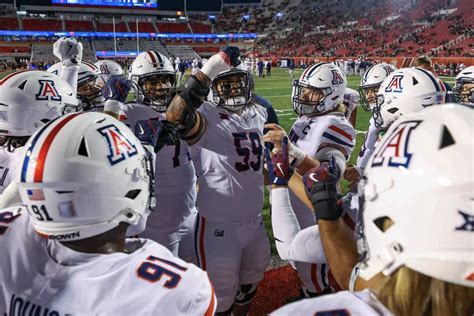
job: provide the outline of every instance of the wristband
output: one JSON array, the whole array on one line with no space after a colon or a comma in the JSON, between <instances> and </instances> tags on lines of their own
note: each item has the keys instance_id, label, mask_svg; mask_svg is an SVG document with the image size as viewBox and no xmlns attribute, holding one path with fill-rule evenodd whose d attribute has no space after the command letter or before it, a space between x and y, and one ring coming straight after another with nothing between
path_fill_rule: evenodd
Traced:
<instances>
[{"instance_id":1,"label":"wristband","mask_svg":"<svg viewBox=\"0 0 474 316\"><path fill-rule=\"evenodd\" d=\"M212 56L205 64L201 70L211 81L215 78L222 72L230 69L230 65L227 63L225 59L227 55L225 53L221 52L220 53Z\"/></svg>"},{"instance_id":2,"label":"wristband","mask_svg":"<svg viewBox=\"0 0 474 316\"><path fill-rule=\"evenodd\" d=\"M293 158L295 160L294 164L297 166L302 163L305 158L308 155L305 153L295 145L291 143L289 143L289 156Z\"/></svg>"}]
</instances>

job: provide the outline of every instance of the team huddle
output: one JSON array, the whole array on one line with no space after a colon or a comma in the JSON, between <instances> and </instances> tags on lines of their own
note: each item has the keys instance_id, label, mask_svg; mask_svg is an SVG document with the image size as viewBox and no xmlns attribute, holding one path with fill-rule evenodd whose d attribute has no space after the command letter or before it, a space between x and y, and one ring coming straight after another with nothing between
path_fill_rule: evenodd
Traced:
<instances>
[{"instance_id":1,"label":"team huddle","mask_svg":"<svg viewBox=\"0 0 474 316\"><path fill-rule=\"evenodd\" d=\"M213 56L179 86L174 65L166 56L152 50L139 54L130 66L127 79L119 64L105 59L94 64L82 60L82 43L63 37L54 44L54 55L61 60L46 71L27 70L13 73L0 80L0 246L0 312L10 315L247 315L270 260L270 245L262 218L265 184L270 192L272 228L279 257L289 261L300 277L302 300L277 309L273 315L398 315L465 315L474 313L474 231L472 147L474 92L474 65L463 70L456 78L456 85L452 91L437 77L422 67L400 68L382 62L367 69L357 92L347 87L346 73L333 63L319 63L309 66L294 83L290 102L298 116L288 134L280 125L270 102L255 94L252 73L242 64L238 47L228 47ZM355 119L358 103L373 115L355 167L347 164L356 144ZM349 192L342 194L340 181L349 181ZM134 100L128 101L129 92L133 92Z\"/></svg>"}]
</instances>

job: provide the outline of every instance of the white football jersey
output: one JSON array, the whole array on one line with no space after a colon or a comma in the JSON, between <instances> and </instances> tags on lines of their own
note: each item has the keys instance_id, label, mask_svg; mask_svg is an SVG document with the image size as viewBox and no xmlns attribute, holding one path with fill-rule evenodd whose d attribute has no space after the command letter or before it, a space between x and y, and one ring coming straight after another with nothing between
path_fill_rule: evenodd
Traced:
<instances>
[{"instance_id":1,"label":"white football jersey","mask_svg":"<svg viewBox=\"0 0 474 316\"><path fill-rule=\"evenodd\" d=\"M21 169L22 160L21 158L25 150L25 147L16 148L13 152L8 151L6 147L0 147L0 195L8 185L13 181L14 181L17 174Z\"/></svg>"},{"instance_id":2,"label":"white football jersey","mask_svg":"<svg viewBox=\"0 0 474 316\"><path fill-rule=\"evenodd\" d=\"M371 315L386 316L393 315L375 296L370 290L365 290L358 292L343 291L335 294L322 296L315 298L301 300L292 304L286 305L270 314L270 315L274 316L293 315L291 316L306 315L322 316L331 315L345 316L352 315Z\"/></svg>"},{"instance_id":3,"label":"white football jersey","mask_svg":"<svg viewBox=\"0 0 474 316\"><path fill-rule=\"evenodd\" d=\"M350 157L355 144L355 130L342 113L335 113L326 115L310 117L304 116L298 118L295 122L289 134L289 140L304 152L314 158L321 147L328 146L333 146L342 150L347 159ZM291 203L301 225L304 228L315 224L314 212L305 205L301 200L290 191Z\"/></svg>"},{"instance_id":4,"label":"white football jersey","mask_svg":"<svg viewBox=\"0 0 474 316\"><path fill-rule=\"evenodd\" d=\"M357 106L360 98L359 93L355 90L348 87L347 87L345 92L344 95L344 103L347 107L347 110L346 117L349 118L354 110Z\"/></svg>"},{"instance_id":5,"label":"white football jersey","mask_svg":"<svg viewBox=\"0 0 474 316\"><path fill-rule=\"evenodd\" d=\"M155 192L159 194L171 194L180 192L185 193L191 190L195 187L195 173L193 164L191 158L189 148L186 142L180 140L179 144L171 146L166 146L156 154L155 176L156 174ZM142 104L134 103L123 104L121 120L135 132L141 133L140 129L137 125L138 121L147 120L165 120L165 114L156 111L150 107ZM134 131L137 127L138 131Z\"/></svg>"},{"instance_id":6,"label":"white football jersey","mask_svg":"<svg viewBox=\"0 0 474 316\"><path fill-rule=\"evenodd\" d=\"M260 213L263 206L263 180L262 169L264 161L263 154L264 144L260 141L263 134L263 127L268 118L267 110L259 105L246 106L241 115L226 110L208 102L204 102L198 110L207 121L207 129L196 144L191 147L191 154L198 178L199 191L197 201L198 210L201 215L216 220L238 221L255 217Z\"/></svg>"},{"instance_id":7,"label":"white football jersey","mask_svg":"<svg viewBox=\"0 0 474 316\"><path fill-rule=\"evenodd\" d=\"M364 142L360 149L357 160L357 167L362 168L360 169L365 169L366 166L372 153L374 152L375 146L379 138L379 134L372 117L369 121L369 127L366 134Z\"/></svg>"},{"instance_id":8,"label":"white football jersey","mask_svg":"<svg viewBox=\"0 0 474 316\"><path fill-rule=\"evenodd\" d=\"M213 315L215 308L215 299L212 286L206 273L198 268L175 257L164 247L150 240L144 239L126 239L126 253L92 254L77 252L64 246L58 240L49 240L42 237L33 230L29 216L24 209L11 208L0 212L0 248L2 252L0 259L0 277L2 281L0 289L0 310L10 315L150 315Z\"/></svg>"},{"instance_id":9,"label":"white football jersey","mask_svg":"<svg viewBox=\"0 0 474 316\"><path fill-rule=\"evenodd\" d=\"M320 148L326 145L334 146L343 150L343 154L349 159L355 144L355 130L345 117L343 113L334 112L334 113L318 116L309 117L307 116L301 116L295 121L289 134L290 141L311 157L315 157Z\"/></svg>"},{"instance_id":10,"label":"white football jersey","mask_svg":"<svg viewBox=\"0 0 474 316\"><path fill-rule=\"evenodd\" d=\"M316 157L319 150L324 147L329 146L335 147L341 150L348 160L355 145L355 131L343 113L333 112L333 113L320 116L309 117L305 116L299 117L295 122L289 134L289 140L304 152L312 157ZM300 278L304 279L304 283L307 288L311 286L311 291L319 292L330 285L337 289L338 285L334 282L332 282L328 273L328 265L323 263L316 261L317 265L311 266L311 273L300 272ZM302 237L309 233L306 237L319 232L314 229L304 230L317 224L314 211L306 206L300 199L290 192L290 198L292 207L300 226L303 230ZM301 243L296 247L304 250L294 250L298 252L298 257L308 255L308 259L321 258L325 253L314 254L315 249L307 250L308 244ZM303 267L300 271L307 269ZM317 274L317 278L312 277Z\"/></svg>"},{"instance_id":11,"label":"white football jersey","mask_svg":"<svg viewBox=\"0 0 474 316\"><path fill-rule=\"evenodd\" d=\"M191 232L192 234L193 224L190 217L194 217L196 202L196 178L194 166L192 162L187 142L181 141L177 144L172 146L165 146L156 154L155 173L155 188L156 206L148 218L147 224L147 228L140 236L152 239L159 242L168 247L176 242L176 238L180 239L183 236ZM138 129L137 134L143 132L137 124L138 121L145 120L165 120L165 114L156 111L150 107L145 105L134 103L123 104L121 120L133 130Z\"/></svg>"}]
</instances>

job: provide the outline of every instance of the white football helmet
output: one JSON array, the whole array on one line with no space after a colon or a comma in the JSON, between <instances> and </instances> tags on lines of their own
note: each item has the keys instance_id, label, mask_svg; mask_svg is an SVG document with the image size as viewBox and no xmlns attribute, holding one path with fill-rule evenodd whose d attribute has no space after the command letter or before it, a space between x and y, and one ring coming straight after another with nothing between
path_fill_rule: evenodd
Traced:
<instances>
[{"instance_id":1,"label":"white football helmet","mask_svg":"<svg viewBox=\"0 0 474 316\"><path fill-rule=\"evenodd\" d=\"M131 65L131 70L129 76L133 83L133 90L137 101L151 107L160 112L164 112L172 98L175 90L176 76L173 66L167 57L155 51L148 51L139 54Z\"/></svg>"},{"instance_id":2,"label":"white football helmet","mask_svg":"<svg viewBox=\"0 0 474 316\"><path fill-rule=\"evenodd\" d=\"M78 74L77 85L77 96L80 101L79 107L72 109L65 109L65 113L77 112L78 111L100 110L104 107L105 97L103 96L102 89L105 84L102 74L98 68L94 64L84 61L83 61L78 65L80 66ZM46 70L59 76L61 75L62 63L58 62Z\"/></svg>"},{"instance_id":3,"label":"white football helmet","mask_svg":"<svg viewBox=\"0 0 474 316\"><path fill-rule=\"evenodd\" d=\"M343 100L347 84L346 76L342 72L339 67L331 63L318 63L309 67L304 71L299 80L295 80L293 83L292 98L293 108L296 113L300 115L322 115L334 110Z\"/></svg>"},{"instance_id":4,"label":"white football helmet","mask_svg":"<svg viewBox=\"0 0 474 316\"><path fill-rule=\"evenodd\" d=\"M94 64L100 71L105 82L109 82L107 81L113 76L124 76L124 72L122 68L117 62L110 60L101 60L99 61L98 61Z\"/></svg>"},{"instance_id":5,"label":"white football helmet","mask_svg":"<svg viewBox=\"0 0 474 316\"><path fill-rule=\"evenodd\" d=\"M7 76L0 81L0 135L21 137L30 136L39 128L49 121L59 116L66 107L77 106L78 101L69 85L58 76L45 71L33 70L14 72Z\"/></svg>"},{"instance_id":6,"label":"white football helmet","mask_svg":"<svg viewBox=\"0 0 474 316\"><path fill-rule=\"evenodd\" d=\"M380 63L372 66L367 69L361 79L360 86L358 91L360 96L360 102L363 108L367 111L371 111L376 101L376 96L379 88L383 81L393 72L398 69L396 67L390 64L384 63Z\"/></svg>"},{"instance_id":7,"label":"white football helmet","mask_svg":"<svg viewBox=\"0 0 474 316\"><path fill-rule=\"evenodd\" d=\"M150 154L145 150L129 128L109 115L97 112L81 112L68 114L57 119L36 132L25 145L27 149L22 163L23 167L18 180L21 197L31 217L33 226L36 231L50 239L66 241L83 239L104 233L124 222L135 226L150 213L153 203L153 174Z\"/></svg>"},{"instance_id":8,"label":"white football helmet","mask_svg":"<svg viewBox=\"0 0 474 316\"><path fill-rule=\"evenodd\" d=\"M222 107L230 111L238 111L242 109L251 102L252 96L252 76L241 62L239 65L229 70L221 72L213 81L211 85L211 90L213 98L213 101L217 106Z\"/></svg>"},{"instance_id":9,"label":"white football helmet","mask_svg":"<svg viewBox=\"0 0 474 316\"><path fill-rule=\"evenodd\" d=\"M419 111L426 107L438 104L445 103L446 89L443 83L430 72L424 69L412 67L414 68L402 68L390 74L383 82L378 90L376 103L373 108L372 114L374 119L375 126L382 131L386 130L393 122L403 115L413 112Z\"/></svg>"},{"instance_id":10,"label":"white football helmet","mask_svg":"<svg viewBox=\"0 0 474 316\"><path fill-rule=\"evenodd\" d=\"M384 136L369 162L365 179L359 188L362 204L358 244L363 263L359 275L367 281L380 271L385 275L392 275L400 266L405 266L422 274L451 283L470 287L474 287L473 277L474 269L474 244L473 240L474 226L473 190L474 184L472 159L474 151L472 140L465 135L473 135L474 131L473 127L474 109L469 107L457 104L444 104L405 116L395 122Z\"/></svg>"},{"instance_id":11,"label":"white football helmet","mask_svg":"<svg viewBox=\"0 0 474 316\"><path fill-rule=\"evenodd\" d=\"M474 66L470 66L461 71L456 77L456 83L453 91L457 101L460 103L468 105L474 105Z\"/></svg>"}]
</instances>

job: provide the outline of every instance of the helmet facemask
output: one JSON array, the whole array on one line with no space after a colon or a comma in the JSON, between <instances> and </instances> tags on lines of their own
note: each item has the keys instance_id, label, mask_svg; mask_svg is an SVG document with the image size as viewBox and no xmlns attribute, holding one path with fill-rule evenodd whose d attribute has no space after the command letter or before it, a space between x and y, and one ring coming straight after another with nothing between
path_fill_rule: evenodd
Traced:
<instances>
[{"instance_id":1,"label":"helmet facemask","mask_svg":"<svg viewBox=\"0 0 474 316\"><path fill-rule=\"evenodd\" d=\"M376 97L374 106L372 108L372 117L374 121L375 127L379 130L381 130L384 124L384 122L383 118L381 114L381 109L385 101L385 98L383 94L378 94Z\"/></svg>"},{"instance_id":2,"label":"helmet facemask","mask_svg":"<svg viewBox=\"0 0 474 316\"><path fill-rule=\"evenodd\" d=\"M77 90L77 95L82 104L80 108L79 106L76 111L70 110L69 109L69 113L76 112L80 110L87 111L102 108L105 101L102 90L105 84L101 76L90 76L78 83Z\"/></svg>"},{"instance_id":3,"label":"helmet facemask","mask_svg":"<svg viewBox=\"0 0 474 316\"><path fill-rule=\"evenodd\" d=\"M377 85L366 86L362 87L362 85L358 90L360 98L360 103L364 110L368 111L372 111L375 105L377 97L377 93L379 89L380 85L381 84L377 84Z\"/></svg>"},{"instance_id":4,"label":"helmet facemask","mask_svg":"<svg viewBox=\"0 0 474 316\"><path fill-rule=\"evenodd\" d=\"M457 80L456 84L453 90L455 97L457 101L458 102L462 104L469 104L473 105L474 103L474 80L470 78L462 78L458 80Z\"/></svg>"},{"instance_id":5,"label":"helmet facemask","mask_svg":"<svg viewBox=\"0 0 474 316\"><path fill-rule=\"evenodd\" d=\"M233 70L221 74L215 78L212 84L212 90L216 104L219 106L231 111L235 112L240 110L250 103L252 96L252 92L250 79L250 75L248 72L240 70Z\"/></svg>"},{"instance_id":6,"label":"helmet facemask","mask_svg":"<svg viewBox=\"0 0 474 316\"><path fill-rule=\"evenodd\" d=\"M333 91L332 91L331 87L321 88L317 88L310 85L302 82L296 79L293 83L293 95L292 93L293 108L296 113L300 115L317 115L326 113L327 111L325 103L326 98L330 97Z\"/></svg>"},{"instance_id":7,"label":"helmet facemask","mask_svg":"<svg viewBox=\"0 0 474 316\"><path fill-rule=\"evenodd\" d=\"M139 102L152 107L154 109L160 112L166 111L167 107L173 96L175 89L175 74L166 72L167 73L153 73L135 77L132 78L138 92L137 98Z\"/></svg>"}]
</instances>

